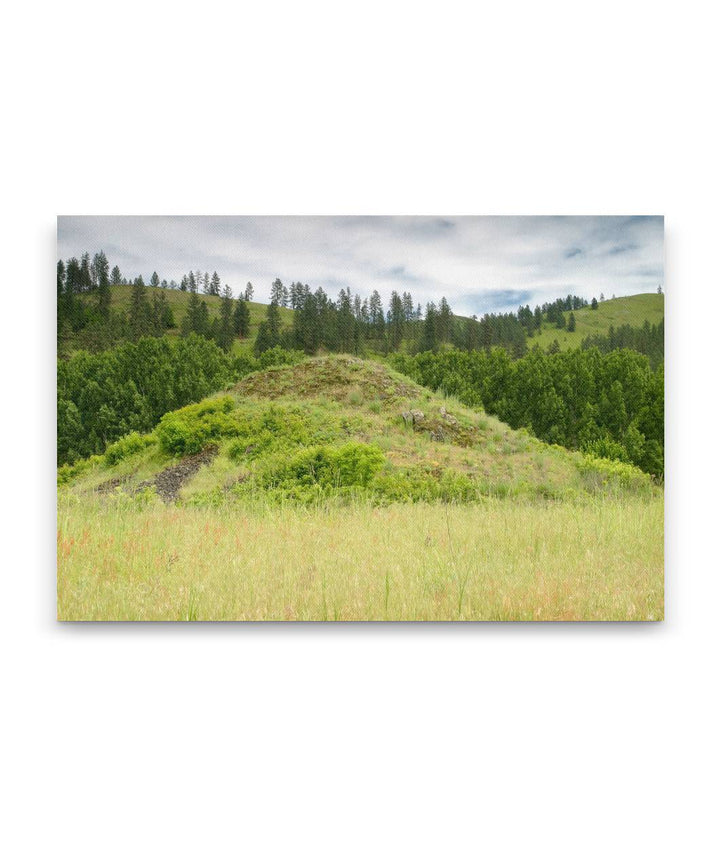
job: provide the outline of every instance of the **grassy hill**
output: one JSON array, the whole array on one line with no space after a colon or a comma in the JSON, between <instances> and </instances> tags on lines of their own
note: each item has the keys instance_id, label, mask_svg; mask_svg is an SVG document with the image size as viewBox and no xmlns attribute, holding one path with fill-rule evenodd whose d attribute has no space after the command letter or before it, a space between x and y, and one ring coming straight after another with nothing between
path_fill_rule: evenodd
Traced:
<instances>
[{"instance_id":1,"label":"grassy hill","mask_svg":"<svg viewBox=\"0 0 720 856\"><path fill-rule=\"evenodd\" d=\"M625 465L599 461L539 441L488 416L430 392L377 362L339 356L318 358L249 375L225 393L166 415L151 435L125 437L100 457L65 471L58 507L58 613L60 618L149 619L341 619L658 618L662 616L662 497L646 475Z\"/></svg>"},{"instance_id":2,"label":"grassy hill","mask_svg":"<svg viewBox=\"0 0 720 856\"><path fill-rule=\"evenodd\" d=\"M664 318L664 294L637 294L636 295L606 300L598 304L597 311L587 307L574 311L576 322L576 331L570 334L566 328L560 330L553 324L544 323L540 334L528 339L528 347L538 344L541 348L547 348L556 339L562 349L580 347L583 338L589 335L606 334L611 326L618 327L625 324L635 327L642 327L646 320L653 324L657 324ZM564 315L567 322L570 313L566 312Z\"/></svg>"},{"instance_id":3,"label":"grassy hill","mask_svg":"<svg viewBox=\"0 0 720 856\"><path fill-rule=\"evenodd\" d=\"M182 320L186 313L189 300L191 296L189 292L184 292L179 290L155 288L148 286L147 293L151 299L153 291L160 290L164 292L167 301L173 312L176 328L168 331L168 335L178 335ZM111 308L128 312L130 305L133 285L111 286ZM263 303L249 302L250 314L250 334L249 339L254 340L260 322L266 319L267 305ZM207 303L210 319L219 316L221 297L199 294L200 299ZM293 310L283 307L279 308L282 323L288 325L292 324Z\"/></svg>"}]
</instances>

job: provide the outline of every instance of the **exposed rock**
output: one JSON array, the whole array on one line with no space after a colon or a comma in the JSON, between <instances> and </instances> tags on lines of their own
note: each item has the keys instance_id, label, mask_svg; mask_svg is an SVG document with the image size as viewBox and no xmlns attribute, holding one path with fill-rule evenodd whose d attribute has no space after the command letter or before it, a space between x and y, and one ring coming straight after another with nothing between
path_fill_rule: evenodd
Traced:
<instances>
[{"instance_id":1,"label":"exposed rock","mask_svg":"<svg viewBox=\"0 0 720 856\"><path fill-rule=\"evenodd\" d=\"M149 487L154 487L161 498L166 502L173 502L177 499L180 490L184 483L197 473L202 466L210 463L219 451L216 446L208 446L207 448L196 454L185 457L178 463L164 469L153 479L145 481L137 485L135 493Z\"/></svg>"}]
</instances>

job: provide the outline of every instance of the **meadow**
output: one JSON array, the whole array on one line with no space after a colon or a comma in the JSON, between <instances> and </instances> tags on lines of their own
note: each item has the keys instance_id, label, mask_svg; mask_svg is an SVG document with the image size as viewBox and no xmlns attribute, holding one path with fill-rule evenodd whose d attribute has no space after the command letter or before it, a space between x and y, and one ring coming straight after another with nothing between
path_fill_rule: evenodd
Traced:
<instances>
[{"instance_id":1,"label":"meadow","mask_svg":"<svg viewBox=\"0 0 720 856\"><path fill-rule=\"evenodd\" d=\"M527 502L491 500L471 505L428 504L310 508L230 505L213 509L164 506L159 500L87 499L61 496L58 512L58 618L62 620L298 620L302 621L459 620L631 620L654 621L663 619L663 504L661 496L617 498L603 496L576 502Z\"/></svg>"}]
</instances>

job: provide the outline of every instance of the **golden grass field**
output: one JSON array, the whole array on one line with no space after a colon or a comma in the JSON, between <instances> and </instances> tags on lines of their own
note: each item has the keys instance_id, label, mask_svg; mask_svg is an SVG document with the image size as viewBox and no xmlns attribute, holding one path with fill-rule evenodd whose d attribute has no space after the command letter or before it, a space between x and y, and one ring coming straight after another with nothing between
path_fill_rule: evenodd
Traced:
<instances>
[{"instance_id":1,"label":"golden grass field","mask_svg":"<svg viewBox=\"0 0 720 856\"><path fill-rule=\"evenodd\" d=\"M58 508L58 618L62 620L299 620L303 621L452 620L661 620L663 616L663 500L658 493L651 497L602 497L572 502L525 502L494 500L472 505L396 505L384 508L364 506L318 510L226 506L214 509L165 506L153 499L147 507L132 501L61 496Z\"/></svg>"}]
</instances>

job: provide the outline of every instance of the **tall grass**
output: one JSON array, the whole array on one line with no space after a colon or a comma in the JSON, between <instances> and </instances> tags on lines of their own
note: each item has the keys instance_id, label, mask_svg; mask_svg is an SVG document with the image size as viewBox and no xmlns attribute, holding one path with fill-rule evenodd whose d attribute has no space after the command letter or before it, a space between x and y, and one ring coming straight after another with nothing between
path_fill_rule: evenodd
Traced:
<instances>
[{"instance_id":1,"label":"tall grass","mask_svg":"<svg viewBox=\"0 0 720 856\"><path fill-rule=\"evenodd\" d=\"M663 498L598 498L576 502L507 502L491 500L472 506L412 505L314 509L227 505L216 508L165 507L151 500L147 506L114 500L61 495L58 512L58 618L65 620L612 620L660 620L663 616Z\"/></svg>"}]
</instances>

